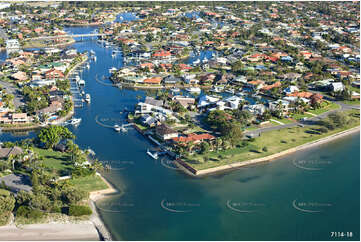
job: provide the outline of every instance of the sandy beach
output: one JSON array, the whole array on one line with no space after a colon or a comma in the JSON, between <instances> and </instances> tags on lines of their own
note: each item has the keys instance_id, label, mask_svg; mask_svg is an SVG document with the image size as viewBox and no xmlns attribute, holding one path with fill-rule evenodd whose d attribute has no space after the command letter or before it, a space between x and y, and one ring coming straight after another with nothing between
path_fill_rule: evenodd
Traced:
<instances>
[{"instance_id":1,"label":"sandy beach","mask_svg":"<svg viewBox=\"0 0 361 242\"><path fill-rule=\"evenodd\" d=\"M15 225L13 221L8 225L0 227L0 241L16 241L14 240L22 241L33 240L31 241L39 240L46 241L55 240L59 241L74 240L91 241L108 240L112 240L111 234L103 223L96 209L95 202L107 196L108 195L118 193L118 190L99 174L98 174L108 187L107 189L91 192L89 196L89 205L93 212L89 219L89 220L73 222L53 222L41 224Z\"/></svg>"},{"instance_id":2,"label":"sandy beach","mask_svg":"<svg viewBox=\"0 0 361 242\"><path fill-rule=\"evenodd\" d=\"M59 240L57 241L70 240L98 241L100 240L98 232L91 221L86 221L78 224L71 223L67 224L56 223L42 224L38 224L24 225L20 227L13 225L4 226L0 227L0 240L12 241L17 240L27 241L31 241L42 240L40 241Z\"/></svg>"},{"instance_id":3,"label":"sandy beach","mask_svg":"<svg viewBox=\"0 0 361 242\"><path fill-rule=\"evenodd\" d=\"M357 127L346 130L329 136L321 139L317 140L289 149L283 151L275 154L264 157L259 158L245 161L237 162L230 164L220 166L201 170L196 170L190 167L186 164L182 164L182 162L176 161L175 164L182 170L188 174L194 176L202 176L216 173L241 167L270 161L292 153L319 145L327 143L331 141L360 131L360 127L358 125Z\"/></svg>"}]
</instances>

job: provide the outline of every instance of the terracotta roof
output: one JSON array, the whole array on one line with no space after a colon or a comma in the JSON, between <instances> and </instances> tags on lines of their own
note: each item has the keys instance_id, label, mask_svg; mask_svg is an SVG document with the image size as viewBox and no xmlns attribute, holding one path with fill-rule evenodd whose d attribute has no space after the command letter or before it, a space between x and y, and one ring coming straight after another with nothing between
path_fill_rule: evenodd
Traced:
<instances>
[{"instance_id":1,"label":"terracotta roof","mask_svg":"<svg viewBox=\"0 0 361 242\"><path fill-rule=\"evenodd\" d=\"M207 140L215 139L215 137L214 136L207 133L203 133L205 134L189 134L188 136L184 136L173 138L172 137L173 141L178 142L185 142L185 143L198 141Z\"/></svg>"}]
</instances>

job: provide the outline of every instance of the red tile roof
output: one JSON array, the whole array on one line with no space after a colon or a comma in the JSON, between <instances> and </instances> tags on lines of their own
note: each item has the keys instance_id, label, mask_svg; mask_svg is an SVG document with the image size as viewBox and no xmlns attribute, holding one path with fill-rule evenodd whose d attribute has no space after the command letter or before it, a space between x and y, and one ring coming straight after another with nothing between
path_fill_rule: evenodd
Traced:
<instances>
[{"instance_id":1,"label":"red tile roof","mask_svg":"<svg viewBox=\"0 0 361 242\"><path fill-rule=\"evenodd\" d=\"M171 138L176 142L186 142L184 143L193 142L207 140L211 140L216 138L214 136L207 133L203 133L205 134L189 134L189 135L185 137L186 136L175 137L177 138Z\"/></svg>"}]
</instances>

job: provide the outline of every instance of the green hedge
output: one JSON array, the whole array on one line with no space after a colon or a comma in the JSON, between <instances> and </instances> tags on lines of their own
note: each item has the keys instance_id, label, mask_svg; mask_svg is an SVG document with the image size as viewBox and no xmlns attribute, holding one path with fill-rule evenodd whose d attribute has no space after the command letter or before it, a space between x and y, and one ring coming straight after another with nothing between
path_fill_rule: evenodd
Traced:
<instances>
[{"instance_id":1,"label":"green hedge","mask_svg":"<svg viewBox=\"0 0 361 242\"><path fill-rule=\"evenodd\" d=\"M71 205L69 208L69 210L68 215L72 216L76 216L91 215L92 213L92 211L90 207L89 206L75 205Z\"/></svg>"},{"instance_id":2,"label":"green hedge","mask_svg":"<svg viewBox=\"0 0 361 242\"><path fill-rule=\"evenodd\" d=\"M30 207L26 206L21 206L17 209L16 216L23 217L30 219L35 219L33 220L39 219L43 217L44 213L39 210L31 209Z\"/></svg>"}]
</instances>

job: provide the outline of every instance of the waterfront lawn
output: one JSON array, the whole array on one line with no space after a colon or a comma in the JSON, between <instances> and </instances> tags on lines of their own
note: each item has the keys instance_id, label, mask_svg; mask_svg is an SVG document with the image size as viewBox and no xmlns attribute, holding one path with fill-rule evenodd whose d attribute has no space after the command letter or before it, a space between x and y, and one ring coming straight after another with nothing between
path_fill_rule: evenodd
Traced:
<instances>
[{"instance_id":1,"label":"waterfront lawn","mask_svg":"<svg viewBox=\"0 0 361 242\"><path fill-rule=\"evenodd\" d=\"M346 100L348 101L343 101L344 104L353 105L360 105L360 100L359 99L355 99L351 101Z\"/></svg>"},{"instance_id":2,"label":"waterfront lawn","mask_svg":"<svg viewBox=\"0 0 361 242\"><path fill-rule=\"evenodd\" d=\"M348 113L353 121L353 122L342 128L338 128L323 134L317 130L322 126L315 125L313 126L286 128L262 133L262 135L251 142L246 142L243 147L241 145L236 148L226 150L209 152L204 155L200 154L191 155L187 155L183 160L197 170L200 170L229 164L263 157L271 155L306 143L320 139L345 130L358 126L360 124L359 112L355 110ZM205 155L208 159L204 160Z\"/></svg>"},{"instance_id":3,"label":"waterfront lawn","mask_svg":"<svg viewBox=\"0 0 361 242\"><path fill-rule=\"evenodd\" d=\"M340 107L340 105L336 103L330 102L323 102L325 103L321 104L321 108L313 110L309 110L308 112L316 115L322 114L322 113L337 109L341 108Z\"/></svg>"},{"instance_id":4,"label":"waterfront lawn","mask_svg":"<svg viewBox=\"0 0 361 242\"><path fill-rule=\"evenodd\" d=\"M92 176L78 177L67 180L69 183L70 184L75 186L75 187L85 191L90 192L100 190L107 189L108 187L104 181L99 177L101 176L94 175Z\"/></svg>"},{"instance_id":5,"label":"waterfront lawn","mask_svg":"<svg viewBox=\"0 0 361 242\"><path fill-rule=\"evenodd\" d=\"M293 121L287 118L282 118L282 119L274 117L270 118L279 122L282 122L284 124L288 124L293 123ZM279 123L270 121L272 123L277 125L281 125Z\"/></svg>"},{"instance_id":6,"label":"waterfront lawn","mask_svg":"<svg viewBox=\"0 0 361 242\"><path fill-rule=\"evenodd\" d=\"M72 166L70 163L70 155L66 153L54 151L50 149L46 149L34 148L34 151L44 158L43 162L44 166L50 170L58 175L62 176L69 175L72 168Z\"/></svg>"},{"instance_id":7,"label":"waterfront lawn","mask_svg":"<svg viewBox=\"0 0 361 242\"><path fill-rule=\"evenodd\" d=\"M306 113L302 114L292 114L291 118L295 119L296 120L301 120L303 118L309 118L313 117L313 115Z\"/></svg>"}]
</instances>

